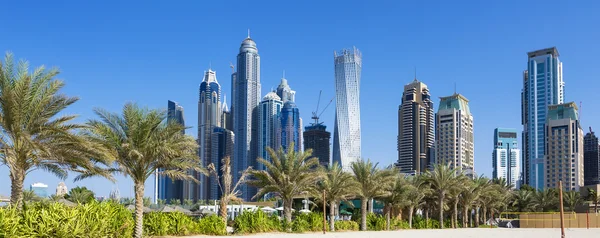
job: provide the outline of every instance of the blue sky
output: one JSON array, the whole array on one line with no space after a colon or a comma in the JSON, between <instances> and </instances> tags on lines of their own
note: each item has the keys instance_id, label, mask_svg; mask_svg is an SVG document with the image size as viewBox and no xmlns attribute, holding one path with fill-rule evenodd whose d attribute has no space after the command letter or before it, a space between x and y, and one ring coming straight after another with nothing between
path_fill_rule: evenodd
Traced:
<instances>
[{"instance_id":1,"label":"blue sky","mask_svg":"<svg viewBox=\"0 0 600 238\"><path fill-rule=\"evenodd\" d=\"M58 66L61 70L60 78L66 81L65 94L82 98L64 113L80 115L78 123L94 117L92 110L95 106L118 112L126 102L133 101L145 106L166 108L167 100L177 101L184 107L186 123L194 127L187 132L196 137L198 88L204 72L211 63L225 94L230 95L230 62L234 62L240 44L250 28L252 37L257 43L261 60L262 95L277 86L284 69L291 88L297 91L296 100L305 124L310 122L310 112L315 109L319 90L323 90L323 104L334 95L333 51L354 46L363 52L363 66L361 86L362 156L386 165L396 161L397 112L403 85L412 81L416 67L417 77L428 85L437 106L438 97L453 94L455 82L457 91L468 98L475 122L475 168L478 173L491 176L492 135L494 127L510 127L520 129L520 98L522 72L526 67L526 52L547 47L558 46L564 66L566 101L583 102L582 123L586 132L588 126L600 127L597 95L600 85L597 76L600 35L598 30L600 2L593 1L344 1L163 1L159 3L148 1L71 1L39 1L34 4L17 1L6 1L0 8L0 52L12 51L16 57L29 60L32 66ZM66 182L68 186L87 186L101 196L107 196L112 189L118 187L122 196L133 196L130 179L118 175L118 183L114 184L99 178L73 183L72 176ZM52 192L60 180L40 170L28 174L25 184L44 181ZM10 195L10 185L7 167L1 166L0 171L0 194ZM330 106L321 118L333 130L334 106ZM145 195L150 196L152 185L149 179Z\"/></svg>"}]
</instances>

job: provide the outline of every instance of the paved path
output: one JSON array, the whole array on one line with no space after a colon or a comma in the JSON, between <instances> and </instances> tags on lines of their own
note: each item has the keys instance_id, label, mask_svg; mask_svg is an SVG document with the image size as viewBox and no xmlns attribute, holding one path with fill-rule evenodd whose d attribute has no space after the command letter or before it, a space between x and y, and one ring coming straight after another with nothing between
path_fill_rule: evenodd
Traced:
<instances>
[{"instance_id":1,"label":"paved path","mask_svg":"<svg viewBox=\"0 0 600 238\"><path fill-rule=\"evenodd\" d=\"M501 228L470 228L468 229L455 229L433 230L411 230L389 231L346 232L334 232L325 234L319 233L292 234L288 233L275 233L257 234L238 236L226 236L229 237L248 238L257 237L283 238L303 238L316 237L339 238L397 238L401 237L418 238L435 238L439 237L446 238L492 238L496 237L515 238L551 238L553 237L560 238L560 229L542 228L535 229L529 228L517 228L513 229ZM596 238L600 237L600 229L566 229L566 238ZM197 238L204 237L211 237L209 236L192 236Z\"/></svg>"}]
</instances>

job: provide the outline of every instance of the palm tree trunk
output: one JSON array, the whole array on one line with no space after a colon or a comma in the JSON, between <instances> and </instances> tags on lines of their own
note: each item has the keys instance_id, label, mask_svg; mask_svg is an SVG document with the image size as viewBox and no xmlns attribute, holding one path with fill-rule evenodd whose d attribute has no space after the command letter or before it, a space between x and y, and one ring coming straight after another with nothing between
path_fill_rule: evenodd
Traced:
<instances>
[{"instance_id":1,"label":"palm tree trunk","mask_svg":"<svg viewBox=\"0 0 600 238\"><path fill-rule=\"evenodd\" d=\"M141 238L143 234L143 203L144 187L144 183L142 182L137 182L136 180L134 188L135 192L135 224L134 237L137 238Z\"/></svg>"},{"instance_id":2,"label":"palm tree trunk","mask_svg":"<svg viewBox=\"0 0 600 238\"><path fill-rule=\"evenodd\" d=\"M485 225L487 221L487 207L485 206L484 205L482 210L483 212L483 224Z\"/></svg>"},{"instance_id":3,"label":"palm tree trunk","mask_svg":"<svg viewBox=\"0 0 600 238\"><path fill-rule=\"evenodd\" d=\"M368 199L364 198L362 198L361 201L361 231L366 231L367 229L366 223L367 215L367 203Z\"/></svg>"},{"instance_id":4,"label":"palm tree trunk","mask_svg":"<svg viewBox=\"0 0 600 238\"><path fill-rule=\"evenodd\" d=\"M291 225L292 219L292 199L286 199L288 200L284 201L284 213L286 221L288 225Z\"/></svg>"},{"instance_id":5,"label":"palm tree trunk","mask_svg":"<svg viewBox=\"0 0 600 238\"><path fill-rule=\"evenodd\" d=\"M458 228L458 197L456 197L454 202L453 211L453 228Z\"/></svg>"},{"instance_id":6,"label":"palm tree trunk","mask_svg":"<svg viewBox=\"0 0 600 238\"><path fill-rule=\"evenodd\" d=\"M444 195L440 194L438 204L439 213L439 217L440 229L444 229L443 216Z\"/></svg>"},{"instance_id":7,"label":"palm tree trunk","mask_svg":"<svg viewBox=\"0 0 600 238\"><path fill-rule=\"evenodd\" d=\"M478 227L480 223L479 224L480 218L480 206L478 206L476 207L475 216L475 222L474 227Z\"/></svg>"},{"instance_id":8,"label":"palm tree trunk","mask_svg":"<svg viewBox=\"0 0 600 238\"><path fill-rule=\"evenodd\" d=\"M334 231L335 229L335 223L334 219L335 215L335 208L336 202L334 201L330 201L329 221L330 225L330 231Z\"/></svg>"},{"instance_id":9,"label":"palm tree trunk","mask_svg":"<svg viewBox=\"0 0 600 238\"><path fill-rule=\"evenodd\" d=\"M386 217L386 230L390 231L390 224L391 208L392 210L391 204L387 204L384 209L385 209Z\"/></svg>"},{"instance_id":10,"label":"palm tree trunk","mask_svg":"<svg viewBox=\"0 0 600 238\"><path fill-rule=\"evenodd\" d=\"M221 198L220 203L219 212L222 219L226 224L227 222L227 216L228 216L227 212L227 208L228 202L227 203L226 199Z\"/></svg>"},{"instance_id":11,"label":"palm tree trunk","mask_svg":"<svg viewBox=\"0 0 600 238\"><path fill-rule=\"evenodd\" d=\"M429 228L429 215L430 209L428 208L425 213L426 219L426 228Z\"/></svg>"},{"instance_id":12,"label":"palm tree trunk","mask_svg":"<svg viewBox=\"0 0 600 238\"><path fill-rule=\"evenodd\" d=\"M16 171L12 168L10 172L11 186L11 205L17 208L17 210L21 210L21 205L23 201L23 193L24 175L25 173L21 171Z\"/></svg>"},{"instance_id":13,"label":"palm tree trunk","mask_svg":"<svg viewBox=\"0 0 600 238\"><path fill-rule=\"evenodd\" d=\"M469 207L465 206L463 212L463 228L467 228L468 226L468 216L467 211L468 213L468 208Z\"/></svg>"},{"instance_id":14,"label":"palm tree trunk","mask_svg":"<svg viewBox=\"0 0 600 238\"><path fill-rule=\"evenodd\" d=\"M414 210L414 206L410 206L409 209L409 215L408 213L409 219L409 228L412 229L412 221Z\"/></svg>"}]
</instances>

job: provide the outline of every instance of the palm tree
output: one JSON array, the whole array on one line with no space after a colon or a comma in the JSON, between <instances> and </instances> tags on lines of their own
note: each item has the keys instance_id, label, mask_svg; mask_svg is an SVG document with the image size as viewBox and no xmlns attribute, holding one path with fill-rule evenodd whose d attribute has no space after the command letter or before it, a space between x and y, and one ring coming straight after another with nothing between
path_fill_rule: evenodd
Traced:
<instances>
[{"instance_id":1,"label":"palm tree","mask_svg":"<svg viewBox=\"0 0 600 238\"><path fill-rule=\"evenodd\" d=\"M428 181L435 195L437 195L438 202L439 218L440 228L443 229L444 227L443 217L444 203L447 195L450 191L457 183L456 177L456 170L449 167L449 166L439 164L435 165L433 171L427 171L426 173Z\"/></svg>"},{"instance_id":2,"label":"palm tree","mask_svg":"<svg viewBox=\"0 0 600 238\"><path fill-rule=\"evenodd\" d=\"M97 162L107 163L105 150L90 142L77 132L86 126L72 123L76 116L72 115L61 115L63 110L77 101L76 97L69 97L60 93L64 83L54 77L60 73L57 69L47 70L42 66L29 73L29 63L21 60L15 70L12 54L7 52L4 63L0 62L0 129L0 163L8 166L11 183L11 204L20 209L23 198L23 185L26 175L34 170L40 169L51 173L63 180L68 176L67 170L91 174L101 175L111 179L110 173L97 166Z\"/></svg>"},{"instance_id":3,"label":"palm tree","mask_svg":"<svg viewBox=\"0 0 600 238\"><path fill-rule=\"evenodd\" d=\"M357 197L361 199L361 230L365 231L367 229L366 225L367 209L367 202L372 199L386 195L385 188L392 184L394 181L393 176L396 174L389 169L381 170L377 168L378 163L373 164L370 160L361 160L351 163L351 168L354 174L354 178L358 186L355 192Z\"/></svg>"},{"instance_id":4,"label":"palm tree","mask_svg":"<svg viewBox=\"0 0 600 238\"><path fill-rule=\"evenodd\" d=\"M453 206L452 209L451 224L452 228L457 228L458 226L458 205L460 201L463 191L467 189L466 184L470 180L465 176L459 173L459 175L455 177L455 186L452 187L449 191L448 195L451 201Z\"/></svg>"},{"instance_id":5,"label":"palm tree","mask_svg":"<svg viewBox=\"0 0 600 238\"><path fill-rule=\"evenodd\" d=\"M65 195L65 199L75 203L84 204L92 201L95 200L95 196L94 192L90 190L85 187L78 187L80 186L73 188L69 191L69 193Z\"/></svg>"},{"instance_id":6,"label":"palm tree","mask_svg":"<svg viewBox=\"0 0 600 238\"><path fill-rule=\"evenodd\" d=\"M157 199L157 205L161 206L164 205L165 205L166 201L165 199Z\"/></svg>"},{"instance_id":7,"label":"palm tree","mask_svg":"<svg viewBox=\"0 0 600 238\"><path fill-rule=\"evenodd\" d=\"M267 147L267 150L271 161L259 157L258 162L264 165L266 169L262 170L251 169L249 173L252 179L246 183L259 189L253 199L259 198L266 194L271 193L283 200L284 213L286 221L290 224L292 216L292 206L293 198L305 194L320 178L319 174L313 169L319 165L318 158L312 157L312 150L310 149L303 152L297 152L291 149L286 152L281 148L277 151ZM292 144L289 148L293 148Z\"/></svg>"},{"instance_id":8,"label":"palm tree","mask_svg":"<svg viewBox=\"0 0 600 238\"><path fill-rule=\"evenodd\" d=\"M410 188L410 184L406 181L405 177L397 173L397 175L389 179L394 179L392 183L386 188L386 195L380 198L385 204L386 226L388 231L390 227L390 215L392 210L396 209L400 211L407 206L409 202L407 198L407 194Z\"/></svg>"},{"instance_id":9,"label":"palm tree","mask_svg":"<svg viewBox=\"0 0 600 238\"><path fill-rule=\"evenodd\" d=\"M542 212L555 209L556 208L556 204L558 204L558 197L555 191L551 189L547 189L543 190L539 190L534 194L533 199L535 206L538 210Z\"/></svg>"},{"instance_id":10,"label":"palm tree","mask_svg":"<svg viewBox=\"0 0 600 238\"><path fill-rule=\"evenodd\" d=\"M406 200L406 204L408 208L409 224L409 228L413 229L412 228L412 224L413 216L415 208L417 208L425 204L424 199L430 193L430 189L427 184L424 177L421 175L417 175L408 179L409 186L405 196Z\"/></svg>"},{"instance_id":11,"label":"palm tree","mask_svg":"<svg viewBox=\"0 0 600 238\"><path fill-rule=\"evenodd\" d=\"M513 194L513 200L511 204L512 207L516 208L518 212L525 212L534 210L534 205L535 205L533 201L534 196L534 192L528 190L520 189L521 190L514 191Z\"/></svg>"},{"instance_id":12,"label":"palm tree","mask_svg":"<svg viewBox=\"0 0 600 238\"><path fill-rule=\"evenodd\" d=\"M171 198L169 201L169 205L178 206L176 205L181 205L181 200L176 198Z\"/></svg>"},{"instance_id":13,"label":"palm tree","mask_svg":"<svg viewBox=\"0 0 600 238\"><path fill-rule=\"evenodd\" d=\"M313 192L313 197L318 198L323 197L322 192L325 191L325 199L329 204L329 218L330 230L334 232L335 218L335 212L338 206L341 201L346 201L353 196L356 185L351 174L343 171L342 167L335 161L332 165L327 168L322 168L323 179L318 182L316 188Z\"/></svg>"},{"instance_id":14,"label":"palm tree","mask_svg":"<svg viewBox=\"0 0 600 238\"><path fill-rule=\"evenodd\" d=\"M242 199L238 197L241 193L238 188L241 184L243 184L247 177L249 172L249 168L243 171L238 181L234 184L233 178L231 170L231 160L229 156L225 156L227 157L222 158L220 171L222 172L220 176L217 169L213 163L208 165L208 170L211 175L213 175L221 191L220 206L219 213L223 221L226 222L227 220L227 205L232 201L242 201Z\"/></svg>"},{"instance_id":15,"label":"palm tree","mask_svg":"<svg viewBox=\"0 0 600 238\"><path fill-rule=\"evenodd\" d=\"M142 234L142 221L144 186L145 181L158 170L158 176L167 176L174 180L190 180L197 182L195 178L187 172L191 170L207 173L199 167L200 162L197 155L197 144L194 138L183 133L184 126L174 121L166 121L167 113L163 110L150 110L141 108L130 102L123 107L122 115L111 113L101 109L96 109L95 112L101 120L90 120L88 124L90 128L87 134L90 140L102 144L104 148L111 150L111 154L117 165L113 170L129 177L133 180L135 193L135 237L140 238Z\"/></svg>"},{"instance_id":16,"label":"palm tree","mask_svg":"<svg viewBox=\"0 0 600 238\"><path fill-rule=\"evenodd\" d=\"M597 190L591 189L592 188L587 188L588 196L587 195L587 200L594 204L595 209L595 213L598 213L598 205L600 202L600 195Z\"/></svg>"},{"instance_id":17,"label":"palm tree","mask_svg":"<svg viewBox=\"0 0 600 238\"><path fill-rule=\"evenodd\" d=\"M35 194L33 190L23 190L22 193L22 200L26 202L38 201L43 199L36 194Z\"/></svg>"},{"instance_id":18,"label":"palm tree","mask_svg":"<svg viewBox=\"0 0 600 238\"><path fill-rule=\"evenodd\" d=\"M194 205L194 203L192 199L184 199L183 205L187 208L189 209L190 208Z\"/></svg>"},{"instance_id":19,"label":"palm tree","mask_svg":"<svg viewBox=\"0 0 600 238\"><path fill-rule=\"evenodd\" d=\"M570 211L575 212L575 208L580 205L582 204L583 200L579 192L575 191L567 191L563 193L564 203Z\"/></svg>"}]
</instances>

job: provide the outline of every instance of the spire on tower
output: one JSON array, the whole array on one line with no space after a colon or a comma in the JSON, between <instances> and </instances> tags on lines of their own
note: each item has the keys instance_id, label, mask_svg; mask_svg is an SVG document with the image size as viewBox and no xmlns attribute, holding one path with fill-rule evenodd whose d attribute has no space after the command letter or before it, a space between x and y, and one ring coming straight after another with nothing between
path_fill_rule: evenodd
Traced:
<instances>
[{"instance_id":1,"label":"spire on tower","mask_svg":"<svg viewBox=\"0 0 600 238\"><path fill-rule=\"evenodd\" d=\"M283 70L283 74L282 78L285 79L285 70Z\"/></svg>"},{"instance_id":2,"label":"spire on tower","mask_svg":"<svg viewBox=\"0 0 600 238\"><path fill-rule=\"evenodd\" d=\"M249 40L250 36L250 29L248 29L248 35L247 37Z\"/></svg>"}]
</instances>

